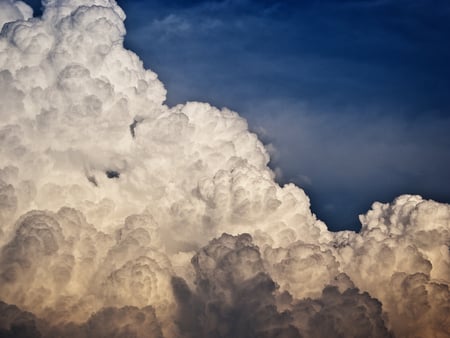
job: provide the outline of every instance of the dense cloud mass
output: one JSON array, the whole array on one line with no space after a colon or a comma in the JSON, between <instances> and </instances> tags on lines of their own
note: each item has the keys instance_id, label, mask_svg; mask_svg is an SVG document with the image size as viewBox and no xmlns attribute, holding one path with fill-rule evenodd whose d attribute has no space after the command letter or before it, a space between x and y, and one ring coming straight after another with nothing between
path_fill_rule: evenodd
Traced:
<instances>
[{"instance_id":1,"label":"dense cloud mass","mask_svg":"<svg viewBox=\"0 0 450 338\"><path fill-rule=\"evenodd\" d=\"M125 15L113 0L46 0L42 17L32 17L32 10L21 1L0 0L0 143L0 337L446 337L450 336L450 206L408 195L400 196L391 204L376 203L366 215L361 216L362 231L332 233L310 210L309 199L301 189L291 184L280 187L268 167L269 155L238 113L196 102L169 107L164 104L166 91L154 72L145 69L137 56L123 47Z\"/></svg>"}]
</instances>

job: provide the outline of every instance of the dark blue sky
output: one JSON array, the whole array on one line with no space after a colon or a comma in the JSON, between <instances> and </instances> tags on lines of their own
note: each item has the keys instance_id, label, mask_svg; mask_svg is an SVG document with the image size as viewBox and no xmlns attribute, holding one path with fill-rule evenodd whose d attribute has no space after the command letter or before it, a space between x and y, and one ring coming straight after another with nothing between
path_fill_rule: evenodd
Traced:
<instances>
[{"instance_id":1,"label":"dark blue sky","mask_svg":"<svg viewBox=\"0 0 450 338\"><path fill-rule=\"evenodd\" d=\"M118 1L127 14L127 31L126 46L134 51L143 59L146 66L157 72L168 90L168 103L172 105L190 100L206 101L220 107L226 106L235 110L248 119L251 129L259 134L265 143L273 145L272 168L278 168L280 183L295 182L311 196L313 211L333 229L359 228L358 214L366 212L373 201L390 201L401 193L419 194L442 202L450 201L450 0L329 0L315 1L225 0L221 1L137 0L133 1Z\"/></svg>"}]
</instances>

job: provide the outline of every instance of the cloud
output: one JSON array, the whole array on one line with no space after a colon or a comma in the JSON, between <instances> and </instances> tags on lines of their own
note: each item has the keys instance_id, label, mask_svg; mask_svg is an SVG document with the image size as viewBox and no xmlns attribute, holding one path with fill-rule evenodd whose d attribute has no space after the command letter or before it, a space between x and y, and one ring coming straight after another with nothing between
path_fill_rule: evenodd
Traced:
<instances>
[{"instance_id":1,"label":"cloud","mask_svg":"<svg viewBox=\"0 0 450 338\"><path fill-rule=\"evenodd\" d=\"M2 1L0 4L0 27L9 22L16 20L24 20L28 19L32 16L33 12L31 8L24 2L20 1L14 1Z\"/></svg>"},{"instance_id":2,"label":"cloud","mask_svg":"<svg viewBox=\"0 0 450 338\"><path fill-rule=\"evenodd\" d=\"M163 337L159 324L156 319L154 310L150 306L140 309L130 306L119 308L105 308L98 312L91 315L89 319L84 323L70 323L59 326L52 326L48 323L37 318L32 314L21 310L15 306L0 302L0 313L2 320L2 325L0 328L0 333L2 337L10 337L33 338L62 336L73 338L102 337L115 337L119 338L132 337L146 337L159 338Z\"/></svg>"},{"instance_id":3,"label":"cloud","mask_svg":"<svg viewBox=\"0 0 450 338\"><path fill-rule=\"evenodd\" d=\"M356 221L354 214L362 213L376 197L388 201L400 193L425 194L428 198L431 194L444 201L448 194L446 188L441 185L437 177L445 178L450 163L445 155L449 145L446 136L446 131L450 125L450 120L444 116L435 116L417 117L412 119L399 115L386 116L382 114L370 113L364 116L358 112L351 112L338 117L333 113L322 112L295 102L285 104L277 116L269 114L282 104L278 100L267 107L259 106L252 108L255 113L260 112L249 123L260 126L266 133L258 133L266 143L274 144L277 156L272 156L271 166L283 168L283 176L279 182L295 182L313 194L313 209L329 221L329 225L338 229ZM339 205L340 214L328 212L322 207L327 204ZM311 184L301 176L310 177ZM348 214L342 210L349 210Z\"/></svg>"},{"instance_id":4,"label":"cloud","mask_svg":"<svg viewBox=\"0 0 450 338\"><path fill-rule=\"evenodd\" d=\"M446 42L448 3L440 0L430 7L423 1L324 1L281 4L273 15L263 16L263 8L267 3L248 1L238 6L233 2L224 1L222 11L207 8L207 2L184 3L174 7L157 5L141 6L139 12L144 11L147 22L141 22L133 5L128 6L132 17L127 23L130 33L126 42L141 54L151 67L157 67L169 90L168 102L172 104L188 100L208 100L219 106L231 106L248 119L252 130L261 125L271 131L271 141L280 147L282 162L278 161L274 167L283 167L282 183L291 181L306 189L312 200L314 211L335 229L357 228L357 215L365 211L373 200L389 201L401 193L419 194L448 203L450 196L439 182L448 180L449 165L445 160L445 139L449 113L447 63L449 52ZM152 19L160 19L172 13L191 23L194 31L167 41L147 37L160 34L148 28ZM205 20L217 20L223 24L205 32L200 28ZM328 204L339 205L338 212L329 212L321 206ZM305 185L299 174L308 176L316 183L312 186ZM298 159L292 157L294 151Z\"/></svg>"},{"instance_id":5,"label":"cloud","mask_svg":"<svg viewBox=\"0 0 450 338\"><path fill-rule=\"evenodd\" d=\"M382 318L381 303L371 297L366 293L362 294L356 288L349 288L341 293L336 286L326 286L315 299L304 299L294 300L287 292L279 293L277 285L265 271L264 262L258 248L254 246L249 235L232 236L223 234L220 238L212 241L191 260L196 272L195 292L190 291L184 280L175 277L172 283L179 307L178 320L181 332L192 333L187 336L204 337L218 336L223 337L327 337L331 335L341 337L390 337ZM304 282L298 279L297 283L301 284ZM310 271L301 271L306 274ZM285 308L284 312L278 309Z\"/></svg>"},{"instance_id":6,"label":"cloud","mask_svg":"<svg viewBox=\"0 0 450 338\"><path fill-rule=\"evenodd\" d=\"M311 211L308 195L293 183L281 186L274 181L275 173L268 167L269 153L241 116L226 108L220 110L206 103L190 102L170 107L165 104L166 90L154 72L145 69L137 56L123 47L125 13L112 1L102 0L46 1L42 18L17 18L17 11L8 11L0 38L1 109L0 114L0 285L0 328L2 336L135 337L303 337L317 336L374 337L422 335L448 336L449 235L450 206L411 195L400 196L390 204L376 203L362 219L362 232L331 232ZM20 8L17 2L3 1L9 7Z\"/></svg>"}]
</instances>

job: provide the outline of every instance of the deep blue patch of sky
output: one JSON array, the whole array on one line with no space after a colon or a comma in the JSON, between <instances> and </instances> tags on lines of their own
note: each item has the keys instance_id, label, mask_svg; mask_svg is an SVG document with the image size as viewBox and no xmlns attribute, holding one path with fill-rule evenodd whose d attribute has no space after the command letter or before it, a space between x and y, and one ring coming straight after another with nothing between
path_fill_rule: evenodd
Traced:
<instances>
[{"instance_id":1,"label":"deep blue patch of sky","mask_svg":"<svg viewBox=\"0 0 450 338\"><path fill-rule=\"evenodd\" d=\"M157 72L167 88L169 105L191 100L206 101L218 106L232 108L248 119L250 128L259 134L263 141L273 145L271 166L279 173L278 182L295 182L311 196L313 211L333 230L360 228L357 215L366 212L373 201L390 201L396 196L403 193L416 194L443 202L450 202L450 14L450 2L446 0L310 0L303 1L241 0L192 1L177 0L130 0L118 2L126 12L127 35L125 44L142 58L147 67Z\"/></svg>"}]
</instances>

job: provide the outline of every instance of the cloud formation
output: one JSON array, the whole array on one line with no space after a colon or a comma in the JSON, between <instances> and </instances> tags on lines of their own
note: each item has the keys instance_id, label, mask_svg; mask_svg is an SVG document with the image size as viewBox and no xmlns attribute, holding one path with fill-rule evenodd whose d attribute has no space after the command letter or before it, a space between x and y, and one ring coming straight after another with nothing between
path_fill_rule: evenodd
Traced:
<instances>
[{"instance_id":1,"label":"cloud formation","mask_svg":"<svg viewBox=\"0 0 450 338\"><path fill-rule=\"evenodd\" d=\"M125 13L111 0L46 0L42 17L33 19L30 8L20 1L2 1L0 47L0 281L0 333L5 337L280 337L447 337L450 333L449 323L450 229L450 206L404 194L390 204L375 203L369 212L361 217L362 231L332 233L310 210L309 200L304 191L294 185L278 186L268 165L269 153L238 114L227 109L220 110L206 103L190 102L172 107L165 105L166 91L154 72L145 69L137 56L123 47Z\"/></svg>"},{"instance_id":2,"label":"cloud formation","mask_svg":"<svg viewBox=\"0 0 450 338\"><path fill-rule=\"evenodd\" d=\"M315 1L267 1L154 0L119 2L127 13L125 46L137 51L148 67L156 69L168 90L167 103L172 104L191 100L212 102L219 107L231 107L248 119L252 130L257 131L263 141L273 143L278 151L277 157L271 156L271 168L282 174L280 182L293 182L306 190L312 201L312 209L332 230L359 229L357 215L365 213L374 200L390 201L400 194L416 194L450 203L450 192L441 183L450 179L449 139L446 132L450 129L450 102L448 92L450 85L450 46L448 42L450 3L445 0L436 0L431 7L427 1L382 0L360 1L327 0Z\"/></svg>"}]
</instances>

